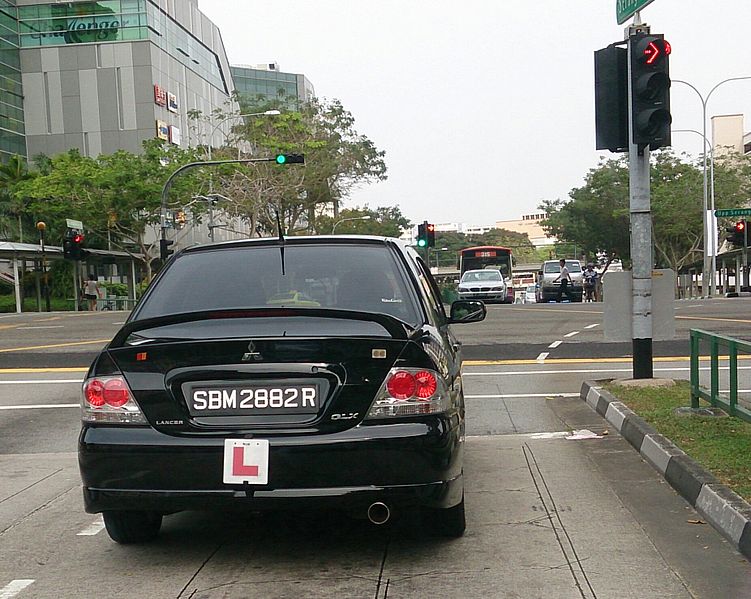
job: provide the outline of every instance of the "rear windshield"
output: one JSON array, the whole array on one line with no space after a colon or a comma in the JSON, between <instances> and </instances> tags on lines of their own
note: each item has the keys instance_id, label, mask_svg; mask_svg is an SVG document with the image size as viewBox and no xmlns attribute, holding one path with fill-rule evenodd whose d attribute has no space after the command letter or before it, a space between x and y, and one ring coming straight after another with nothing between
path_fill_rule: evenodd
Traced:
<instances>
[{"instance_id":1,"label":"rear windshield","mask_svg":"<svg viewBox=\"0 0 751 599\"><path fill-rule=\"evenodd\" d=\"M544 264L544 273L560 273L560 264L557 262L548 262ZM566 260L566 265L570 273L576 273L581 272L581 264L577 261L570 261Z\"/></svg>"},{"instance_id":2,"label":"rear windshield","mask_svg":"<svg viewBox=\"0 0 751 599\"><path fill-rule=\"evenodd\" d=\"M284 307L345 309L388 314L410 324L419 324L418 311L401 270L390 250L385 246L327 245L288 246L284 250L285 275L283 275L280 247L237 247L182 254L167 270L139 309L137 318L141 319L186 312L220 309Z\"/></svg>"}]
</instances>

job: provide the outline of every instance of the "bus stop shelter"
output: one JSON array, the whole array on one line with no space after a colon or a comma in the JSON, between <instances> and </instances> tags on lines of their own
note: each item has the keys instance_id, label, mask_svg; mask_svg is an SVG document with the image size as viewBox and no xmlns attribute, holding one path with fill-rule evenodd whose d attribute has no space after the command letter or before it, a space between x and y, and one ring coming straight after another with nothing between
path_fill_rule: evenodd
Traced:
<instances>
[{"instance_id":1,"label":"bus stop shelter","mask_svg":"<svg viewBox=\"0 0 751 599\"><path fill-rule=\"evenodd\" d=\"M43 252L40 244L32 244L4 241L0 241L0 264L4 261L10 262L16 303L16 313L22 313L21 279L23 275L25 263L29 261L39 265L45 262L49 265L52 261L63 260L63 249L58 246L45 246ZM120 251L93 249L87 248L88 256L81 264L102 264L127 265L126 274L128 293L128 302L132 305L136 298L136 261L141 257ZM78 262L74 262L73 282L75 309L79 308L79 292L80 279L79 272L80 266ZM37 279L37 296L39 297L39 283Z\"/></svg>"}]
</instances>

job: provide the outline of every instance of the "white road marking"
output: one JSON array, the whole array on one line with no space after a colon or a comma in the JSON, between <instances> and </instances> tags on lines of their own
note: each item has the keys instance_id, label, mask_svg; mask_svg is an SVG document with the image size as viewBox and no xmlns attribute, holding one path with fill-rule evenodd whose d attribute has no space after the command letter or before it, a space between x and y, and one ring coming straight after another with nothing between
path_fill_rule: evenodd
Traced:
<instances>
[{"instance_id":1,"label":"white road marking","mask_svg":"<svg viewBox=\"0 0 751 599\"><path fill-rule=\"evenodd\" d=\"M0 406L0 410L14 410L37 409L60 408L80 408L80 404L76 403L77 404L38 404L20 405ZM1 595L0 599L2 599Z\"/></svg>"},{"instance_id":2,"label":"white road marking","mask_svg":"<svg viewBox=\"0 0 751 599\"><path fill-rule=\"evenodd\" d=\"M462 372L462 377L487 376L519 376L545 374L580 374L595 373L593 374L605 373L632 372L632 368L603 368L599 369L578 369L544 370L503 371L489 372ZM691 367L667 367L665 368L654 368L654 372L689 372ZM751 366L738 366L736 370L750 370ZM711 367L699 367L700 371L710 372ZM721 371L725 371L729 370L729 366L721 366L717 369Z\"/></svg>"},{"instance_id":3,"label":"white road marking","mask_svg":"<svg viewBox=\"0 0 751 599\"><path fill-rule=\"evenodd\" d=\"M26 330L47 329L51 329L64 328L64 325L48 325L46 326L25 326L17 327L17 330Z\"/></svg>"},{"instance_id":4,"label":"white road marking","mask_svg":"<svg viewBox=\"0 0 751 599\"><path fill-rule=\"evenodd\" d=\"M539 440L561 439L571 435L571 431L561 431L557 432L522 433L503 435L504 438L515 437ZM493 435L467 435L467 438L479 441L482 440L491 441L497 436Z\"/></svg>"},{"instance_id":5,"label":"white road marking","mask_svg":"<svg viewBox=\"0 0 751 599\"><path fill-rule=\"evenodd\" d=\"M568 338L574 336L580 333L580 331L574 331L569 333L568 333L563 337Z\"/></svg>"},{"instance_id":6,"label":"white road marking","mask_svg":"<svg viewBox=\"0 0 751 599\"><path fill-rule=\"evenodd\" d=\"M33 579L18 579L12 581L7 585L0 589L0 599L11 599L15 597L24 589L36 581Z\"/></svg>"},{"instance_id":7,"label":"white road marking","mask_svg":"<svg viewBox=\"0 0 751 599\"><path fill-rule=\"evenodd\" d=\"M599 323L594 323L596 324L594 324L589 325L583 328L587 329L591 329L596 327L599 326Z\"/></svg>"},{"instance_id":8,"label":"white road marking","mask_svg":"<svg viewBox=\"0 0 751 599\"><path fill-rule=\"evenodd\" d=\"M82 383L83 379L42 379L38 380L20 380L0 381L0 385L27 384L70 384L74 383L78 384Z\"/></svg>"},{"instance_id":9,"label":"white road marking","mask_svg":"<svg viewBox=\"0 0 751 599\"><path fill-rule=\"evenodd\" d=\"M77 536L93 536L97 534L102 531L105 527L103 520L102 520L101 516L88 526L81 531L77 533Z\"/></svg>"},{"instance_id":10,"label":"white road marking","mask_svg":"<svg viewBox=\"0 0 751 599\"><path fill-rule=\"evenodd\" d=\"M545 359L548 357L549 353L547 352L541 352L536 359L537 362L540 363L544 363Z\"/></svg>"},{"instance_id":11,"label":"white road marking","mask_svg":"<svg viewBox=\"0 0 751 599\"><path fill-rule=\"evenodd\" d=\"M549 345L548 348L554 349L555 348L562 344L562 340L557 340Z\"/></svg>"},{"instance_id":12,"label":"white road marking","mask_svg":"<svg viewBox=\"0 0 751 599\"><path fill-rule=\"evenodd\" d=\"M124 323L124 321L120 322L114 322L111 324L116 325L123 325Z\"/></svg>"},{"instance_id":13,"label":"white road marking","mask_svg":"<svg viewBox=\"0 0 751 599\"><path fill-rule=\"evenodd\" d=\"M498 399L521 398L553 397L580 397L580 392L561 393L556 391L555 392L545 393L518 394L488 395L465 395L464 399Z\"/></svg>"}]
</instances>

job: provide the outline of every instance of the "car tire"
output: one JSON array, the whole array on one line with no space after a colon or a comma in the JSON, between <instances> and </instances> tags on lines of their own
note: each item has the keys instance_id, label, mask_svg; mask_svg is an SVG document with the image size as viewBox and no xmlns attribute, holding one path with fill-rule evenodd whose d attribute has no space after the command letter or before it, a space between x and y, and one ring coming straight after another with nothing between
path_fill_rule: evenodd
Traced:
<instances>
[{"instance_id":1,"label":"car tire","mask_svg":"<svg viewBox=\"0 0 751 599\"><path fill-rule=\"evenodd\" d=\"M464 496L461 502L454 507L441 509L431 509L425 510L424 517L424 523L433 535L448 538L458 538L464 535L466 527Z\"/></svg>"},{"instance_id":2,"label":"car tire","mask_svg":"<svg viewBox=\"0 0 751 599\"><path fill-rule=\"evenodd\" d=\"M107 532L111 539L121 544L141 543L150 541L156 538L160 530L162 522L162 514L149 511L104 511L103 518Z\"/></svg>"}]
</instances>

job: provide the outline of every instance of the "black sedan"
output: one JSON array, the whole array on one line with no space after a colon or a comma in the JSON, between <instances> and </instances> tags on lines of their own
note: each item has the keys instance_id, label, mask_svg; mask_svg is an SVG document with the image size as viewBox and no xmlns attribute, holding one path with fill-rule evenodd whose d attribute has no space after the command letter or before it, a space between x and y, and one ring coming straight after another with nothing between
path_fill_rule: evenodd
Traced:
<instances>
[{"instance_id":1,"label":"black sedan","mask_svg":"<svg viewBox=\"0 0 751 599\"><path fill-rule=\"evenodd\" d=\"M157 536L164 515L187 509L280 509L337 508L381 525L402 508L419 508L435 534L459 537L465 529L462 465L465 424L459 346L448 325L484 319L486 307L479 301L456 301L446 316L438 288L417 252L395 239L365 237L293 237L240 241L189 248L175 255L159 273L123 327L92 364L83 386L83 422L79 442L79 460L86 511L102 514L110 537L120 543L144 542Z\"/></svg>"}]
</instances>

